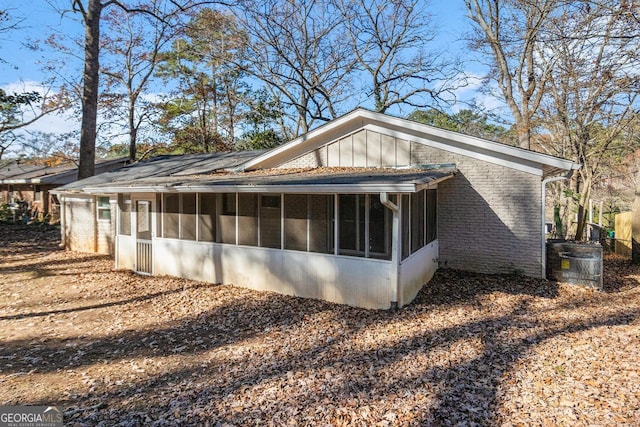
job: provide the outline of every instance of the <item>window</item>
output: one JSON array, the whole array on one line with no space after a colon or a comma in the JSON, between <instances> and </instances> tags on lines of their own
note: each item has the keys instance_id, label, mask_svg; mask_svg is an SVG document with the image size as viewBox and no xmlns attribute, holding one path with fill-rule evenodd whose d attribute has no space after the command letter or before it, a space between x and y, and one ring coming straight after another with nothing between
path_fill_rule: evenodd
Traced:
<instances>
[{"instance_id":1,"label":"window","mask_svg":"<svg viewBox=\"0 0 640 427\"><path fill-rule=\"evenodd\" d=\"M410 250L411 244L410 235L411 237L410 228L411 224L410 195L402 195L401 197L402 203L401 201L402 237L401 236L402 244L402 259L406 258L410 255L411 251Z\"/></svg>"},{"instance_id":2,"label":"window","mask_svg":"<svg viewBox=\"0 0 640 427\"><path fill-rule=\"evenodd\" d=\"M339 232L337 250L339 254L390 260L393 213L381 203L378 195L352 194L335 195L309 194L207 193L166 193L156 201L162 209L161 221L157 221L162 237L167 238L212 242L332 254L336 252L335 231ZM410 220L420 217L411 213L411 198L407 196L401 200L396 196L393 200L403 204L403 213L409 220L403 222L403 232L407 231L408 253L411 249L411 227L419 227ZM130 233L131 222L124 217L131 212L130 200L125 204L124 197L119 200L121 216L121 230ZM426 221L422 211L422 230ZM423 210L426 195L422 194ZM422 232L422 243L425 238Z\"/></svg>"},{"instance_id":3,"label":"window","mask_svg":"<svg viewBox=\"0 0 640 427\"><path fill-rule=\"evenodd\" d=\"M152 238L151 233L151 209L150 202L146 200L142 201L136 201L136 214L137 234L137 238L140 239L150 240Z\"/></svg>"},{"instance_id":4,"label":"window","mask_svg":"<svg viewBox=\"0 0 640 427\"><path fill-rule=\"evenodd\" d=\"M309 251L321 253L334 253L334 201L335 199L333 195L309 195Z\"/></svg>"},{"instance_id":5,"label":"window","mask_svg":"<svg viewBox=\"0 0 640 427\"><path fill-rule=\"evenodd\" d=\"M169 194L164 195L163 227L163 238L179 238L179 224L180 202L180 194Z\"/></svg>"},{"instance_id":6,"label":"window","mask_svg":"<svg viewBox=\"0 0 640 427\"><path fill-rule=\"evenodd\" d=\"M131 201L129 195L121 194L118 199L119 211L119 235L131 235Z\"/></svg>"},{"instance_id":7,"label":"window","mask_svg":"<svg viewBox=\"0 0 640 427\"><path fill-rule=\"evenodd\" d=\"M238 244L241 245L258 246L258 194L248 193L238 193Z\"/></svg>"},{"instance_id":8,"label":"window","mask_svg":"<svg viewBox=\"0 0 640 427\"><path fill-rule=\"evenodd\" d=\"M334 253L333 241L334 235L333 221L334 209L334 195L324 195L284 194L284 249L325 253Z\"/></svg>"},{"instance_id":9,"label":"window","mask_svg":"<svg viewBox=\"0 0 640 427\"><path fill-rule=\"evenodd\" d=\"M384 259L391 259L391 215L381 202L377 196L365 195L339 195L339 253L350 255L372 257Z\"/></svg>"},{"instance_id":10,"label":"window","mask_svg":"<svg viewBox=\"0 0 640 427\"><path fill-rule=\"evenodd\" d=\"M369 211L369 251L370 257L385 259L391 259L391 223L393 217L391 211L381 204L379 197L370 196Z\"/></svg>"},{"instance_id":11,"label":"window","mask_svg":"<svg viewBox=\"0 0 640 427\"><path fill-rule=\"evenodd\" d=\"M401 209L402 251L402 259L406 258L413 253L437 239L437 190L433 189L431 190L423 190L417 193L402 196Z\"/></svg>"},{"instance_id":12,"label":"window","mask_svg":"<svg viewBox=\"0 0 640 427\"><path fill-rule=\"evenodd\" d=\"M218 218L220 236L218 237L221 243L236 244L236 193L223 193L221 196L222 201L221 212Z\"/></svg>"},{"instance_id":13,"label":"window","mask_svg":"<svg viewBox=\"0 0 640 427\"><path fill-rule=\"evenodd\" d=\"M161 213L164 211L162 210L163 202L162 204L163 197L162 193L157 193L156 196L156 211L161 214L156 215L156 236L160 236L159 237L163 236L162 230L162 226L163 222L162 219L163 215Z\"/></svg>"},{"instance_id":14,"label":"window","mask_svg":"<svg viewBox=\"0 0 640 427\"><path fill-rule=\"evenodd\" d=\"M434 189L426 191L426 213L427 233L427 237L426 242L427 244L437 239L437 190Z\"/></svg>"},{"instance_id":15,"label":"window","mask_svg":"<svg viewBox=\"0 0 640 427\"><path fill-rule=\"evenodd\" d=\"M284 248L292 250L307 251L307 226L308 196L300 194L286 194L284 197L284 227L285 231L284 238ZM325 238L321 234L319 238Z\"/></svg>"},{"instance_id":16,"label":"window","mask_svg":"<svg viewBox=\"0 0 640 427\"><path fill-rule=\"evenodd\" d=\"M215 223L217 208L217 194L204 193L199 195L199 214L198 218L199 230L199 241L212 242L216 242L216 221Z\"/></svg>"},{"instance_id":17,"label":"window","mask_svg":"<svg viewBox=\"0 0 640 427\"><path fill-rule=\"evenodd\" d=\"M281 232L282 228L281 215L281 198L280 194L267 195L262 195L260 198L260 246L272 248L281 248Z\"/></svg>"},{"instance_id":18,"label":"window","mask_svg":"<svg viewBox=\"0 0 640 427\"><path fill-rule=\"evenodd\" d=\"M111 221L111 214L109 197L103 196L99 196L97 199L97 216L98 220L107 221Z\"/></svg>"},{"instance_id":19,"label":"window","mask_svg":"<svg viewBox=\"0 0 640 427\"><path fill-rule=\"evenodd\" d=\"M424 246L425 228L425 191L420 191L410 195L411 203L411 253L414 253Z\"/></svg>"},{"instance_id":20,"label":"window","mask_svg":"<svg viewBox=\"0 0 640 427\"><path fill-rule=\"evenodd\" d=\"M365 195L344 194L339 196L339 248L341 254L364 255L365 204Z\"/></svg>"},{"instance_id":21,"label":"window","mask_svg":"<svg viewBox=\"0 0 640 427\"><path fill-rule=\"evenodd\" d=\"M196 194L192 193L180 194L182 200L180 220L180 238L184 240L196 240Z\"/></svg>"},{"instance_id":22,"label":"window","mask_svg":"<svg viewBox=\"0 0 640 427\"><path fill-rule=\"evenodd\" d=\"M34 185L34 191L35 195L34 197L34 201L41 202L43 201L43 193L42 189L40 185L36 185L35 187Z\"/></svg>"}]
</instances>

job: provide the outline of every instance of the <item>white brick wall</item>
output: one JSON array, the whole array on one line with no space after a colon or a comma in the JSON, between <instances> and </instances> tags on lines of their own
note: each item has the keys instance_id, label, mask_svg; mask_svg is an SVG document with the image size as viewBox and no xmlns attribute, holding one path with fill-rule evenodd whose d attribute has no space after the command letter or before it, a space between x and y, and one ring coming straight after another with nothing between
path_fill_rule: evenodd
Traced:
<instances>
[{"instance_id":1,"label":"white brick wall","mask_svg":"<svg viewBox=\"0 0 640 427\"><path fill-rule=\"evenodd\" d=\"M541 202L540 177L501 166L425 146L417 143L412 143L411 152L413 162L417 164L442 163L455 163L459 173L453 178L438 185L438 235L441 265L462 270L491 273L512 273L517 272L536 277L541 276Z\"/></svg>"},{"instance_id":2,"label":"white brick wall","mask_svg":"<svg viewBox=\"0 0 640 427\"><path fill-rule=\"evenodd\" d=\"M64 240L66 249L81 252L96 252L95 239L96 233L95 220L94 201L92 196L68 198L65 201L65 228L66 235Z\"/></svg>"},{"instance_id":3,"label":"white brick wall","mask_svg":"<svg viewBox=\"0 0 640 427\"><path fill-rule=\"evenodd\" d=\"M314 168L328 165L327 164L327 147L325 146L301 156L279 166L279 168L283 169L288 168Z\"/></svg>"}]
</instances>

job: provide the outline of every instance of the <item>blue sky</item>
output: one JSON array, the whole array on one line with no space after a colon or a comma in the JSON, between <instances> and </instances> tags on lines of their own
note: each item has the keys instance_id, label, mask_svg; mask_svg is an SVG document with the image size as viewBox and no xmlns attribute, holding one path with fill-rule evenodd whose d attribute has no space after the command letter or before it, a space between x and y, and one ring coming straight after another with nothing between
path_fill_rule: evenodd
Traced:
<instances>
[{"instance_id":1,"label":"blue sky","mask_svg":"<svg viewBox=\"0 0 640 427\"><path fill-rule=\"evenodd\" d=\"M33 51L24 46L34 42L40 42L53 34L63 34L70 38L82 38L82 28L78 14L71 13L61 16L54 6L60 9L69 8L72 0L2 0L2 7L8 11L12 17L19 19L19 31L0 34L0 73L0 87L10 91L37 89L36 85L47 76L42 70L42 66L49 61L53 61L55 71L59 74L58 79L77 75L81 69L81 59L61 54L49 48L39 51ZM468 31L469 25L463 0L432 0L427 8L432 14L439 35L436 47L450 53L456 54L468 59L470 56L461 37ZM65 117L46 117L31 127L32 130L53 131L68 131L77 127L77 123ZM473 85L458 92L458 96L469 98L477 95ZM470 62L466 65L467 71L477 75L478 65ZM489 106L493 103L497 106L497 101L485 98L484 102ZM402 111L403 115L410 111Z\"/></svg>"}]
</instances>

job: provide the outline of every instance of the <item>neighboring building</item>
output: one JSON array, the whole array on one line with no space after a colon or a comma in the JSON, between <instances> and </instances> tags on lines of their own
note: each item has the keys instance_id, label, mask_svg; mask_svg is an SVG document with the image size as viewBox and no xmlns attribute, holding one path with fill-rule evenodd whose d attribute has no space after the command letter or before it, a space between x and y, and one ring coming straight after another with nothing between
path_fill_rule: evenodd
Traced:
<instances>
[{"instance_id":1,"label":"neighboring building","mask_svg":"<svg viewBox=\"0 0 640 427\"><path fill-rule=\"evenodd\" d=\"M546 182L566 177L579 166L570 161L452 132L370 111L358 109L270 151L159 157L59 188L63 210L63 240L68 249L107 252L113 246L116 267L157 275L163 274L325 300L368 308L401 307L411 302L439 266L488 273L518 273L544 278L544 199Z\"/></svg>"},{"instance_id":2,"label":"neighboring building","mask_svg":"<svg viewBox=\"0 0 640 427\"><path fill-rule=\"evenodd\" d=\"M48 218L55 221L58 216L59 203L56 196L50 191L62 185L68 184L77 180L78 169L73 163L69 162L65 164L54 166L26 163L22 160L11 160L0 167L0 204L10 204L16 212L20 209L25 211L31 216L36 216L40 218ZM122 167L127 163L127 158L117 158L119 159L100 160L96 162L96 174Z\"/></svg>"}]
</instances>

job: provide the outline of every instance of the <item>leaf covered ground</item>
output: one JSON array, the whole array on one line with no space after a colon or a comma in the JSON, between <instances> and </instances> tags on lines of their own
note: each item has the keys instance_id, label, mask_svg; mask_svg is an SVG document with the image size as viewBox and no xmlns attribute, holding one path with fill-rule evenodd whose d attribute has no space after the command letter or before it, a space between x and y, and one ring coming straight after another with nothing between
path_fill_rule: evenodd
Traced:
<instances>
[{"instance_id":1,"label":"leaf covered ground","mask_svg":"<svg viewBox=\"0 0 640 427\"><path fill-rule=\"evenodd\" d=\"M605 292L601 292L527 278L470 274L441 269L410 306L396 312L364 310L322 302L165 277L146 277L115 270L109 257L60 251L57 229L0 225L0 405L58 405L63 407L68 425L157 425L358 425L640 425L640 268L630 266L627 260L609 257L605 261Z\"/></svg>"}]
</instances>

